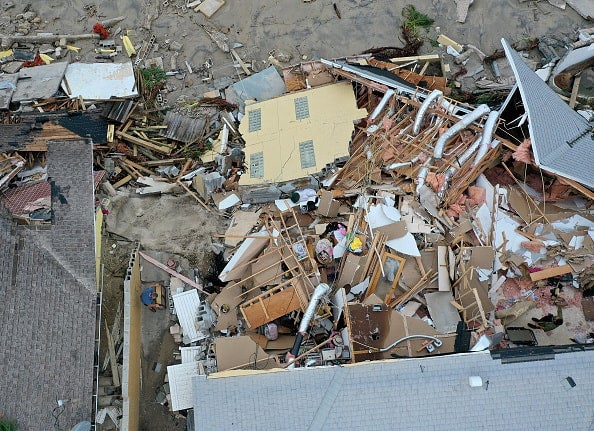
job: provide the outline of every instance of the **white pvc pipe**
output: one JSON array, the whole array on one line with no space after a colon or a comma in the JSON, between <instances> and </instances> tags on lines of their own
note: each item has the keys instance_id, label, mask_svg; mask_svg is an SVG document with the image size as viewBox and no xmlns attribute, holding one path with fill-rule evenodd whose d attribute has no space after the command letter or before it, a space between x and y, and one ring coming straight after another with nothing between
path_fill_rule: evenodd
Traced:
<instances>
[{"instance_id":1,"label":"white pvc pipe","mask_svg":"<svg viewBox=\"0 0 594 431\"><path fill-rule=\"evenodd\" d=\"M500 115L499 111L491 111L484 125L482 138L476 156L474 160L473 165L477 165L486 154L488 152L497 123Z\"/></svg>"},{"instance_id":2,"label":"white pvc pipe","mask_svg":"<svg viewBox=\"0 0 594 431\"><path fill-rule=\"evenodd\" d=\"M378 349L377 351L381 352L385 352L391 349L400 343L407 340L417 338L422 338L431 340L436 343L436 347L440 347L442 344L441 339L440 341L437 337L421 334L418 335L412 335L406 336L397 340L388 346L383 348ZM373 353L372 349L369 353Z\"/></svg>"},{"instance_id":3,"label":"white pvc pipe","mask_svg":"<svg viewBox=\"0 0 594 431\"><path fill-rule=\"evenodd\" d=\"M478 106L475 110L467 114L458 122L446 131L438 140L434 148L434 153L433 157L437 160L441 159L446 145L455 135L465 129L471 124L484 115L490 112L490 109L487 105L483 104Z\"/></svg>"},{"instance_id":4,"label":"white pvc pipe","mask_svg":"<svg viewBox=\"0 0 594 431\"><path fill-rule=\"evenodd\" d=\"M421 105L417 113L413 126L413 136L417 136L420 131L420 129L424 122L424 117L428 109L432 103L443 95L442 91L438 90L433 90L424 101Z\"/></svg>"},{"instance_id":5,"label":"white pvc pipe","mask_svg":"<svg viewBox=\"0 0 594 431\"><path fill-rule=\"evenodd\" d=\"M391 89L388 89L381 100L372 113L370 117L370 121L374 121L383 109L390 99L395 93L395 91Z\"/></svg>"}]
</instances>

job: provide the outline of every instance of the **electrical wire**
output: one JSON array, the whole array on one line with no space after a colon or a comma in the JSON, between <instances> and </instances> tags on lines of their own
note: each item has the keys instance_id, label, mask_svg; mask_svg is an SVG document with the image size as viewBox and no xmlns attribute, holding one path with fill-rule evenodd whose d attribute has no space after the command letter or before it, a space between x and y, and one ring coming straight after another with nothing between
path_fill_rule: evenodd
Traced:
<instances>
[{"instance_id":1,"label":"electrical wire","mask_svg":"<svg viewBox=\"0 0 594 431\"><path fill-rule=\"evenodd\" d=\"M65 404L61 404L63 405L59 405L52 410L52 416L54 419L54 429L59 430L60 430L59 417L64 413L65 409Z\"/></svg>"}]
</instances>

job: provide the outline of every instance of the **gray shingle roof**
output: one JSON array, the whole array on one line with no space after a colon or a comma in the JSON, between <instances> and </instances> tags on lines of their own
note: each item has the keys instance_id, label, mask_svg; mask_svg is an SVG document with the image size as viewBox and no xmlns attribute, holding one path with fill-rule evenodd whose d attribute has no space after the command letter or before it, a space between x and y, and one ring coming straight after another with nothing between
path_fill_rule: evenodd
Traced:
<instances>
[{"instance_id":1,"label":"gray shingle roof","mask_svg":"<svg viewBox=\"0 0 594 431\"><path fill-rule=\"evenodd\" d=\"M581 183L594 189L594 171L591 166L594 159L594 140L592 136L592 125L563 101L548 85L525 64L521 58L505 39L501 39L502 44L516 78L525 109L528 114L530 135L536 163L546 170Z\"/></svg>"},{"instance_id":2,"label":"gray shingle roof","mask_svg":"<svg viewBox=\"0 0 594 431\"><path fill-rule=\"evenodd\" d=\"M505 364L491 358L488 352L405 360L377 361L342 367L309 368L236 377L214 378L194 377L195 421L197 430L353 430L391 431L396 430L418 431L437 430L517 430L521 431L563 429L579 431L589 430L593 420L591 393L594 377L591 368L594 363L594 351L557 354L554 360ZM484 384L482 388L471 388L468 379L474 375L482 377ZM566 379L571 376L577 385L571 389Z\"/></svg>"},{"instance_id":3,"label":"gray shingle roof","mask_svg":"<svg viewBox=\"0 0 594 431\"><path fill-rule=\"evenodd\" d=\"M0 331L1 337L0 362L2 369L0 376L0 409L2 413L17 420L21 430L54 430L52 414L57 399L71 399L59 419L60 429L69 429L78 422L91 419L92 407L94 350L95 346L96 296L94 258L92 147L87 141L70 141L66 142L50 142L48 150L48 169L56 187L54 199L55 224L46 229L32 230L17 226L0 214Z\"/></svg>"}]
</instances>

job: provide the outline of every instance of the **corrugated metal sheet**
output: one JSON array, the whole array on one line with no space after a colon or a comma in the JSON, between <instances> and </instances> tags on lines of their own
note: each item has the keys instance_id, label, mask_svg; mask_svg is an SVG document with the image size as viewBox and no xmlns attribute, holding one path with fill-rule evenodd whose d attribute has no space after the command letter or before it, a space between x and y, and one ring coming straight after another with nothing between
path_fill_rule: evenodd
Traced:
<instances>
[{"instance_id":1,"label":"corrugated metal sheet","mask_svg":"<svg viewBox=\"0 0 594 431\"><path fill-rule=\"evenodd\" d=\"M106 109L104 112L104 117L111 121L119 123L123 123L126 121L136 102L132 100L123 101L107 103Z\"/></svg>"},{"instance_id":2,"label":"corrugated metal sheet","mask_svg":"<svg viewBox=\"0 0 594 431\"><path fill-rule=\"evenodd\" d=\"M194 342L206 338L203 334L197 330L196 323L197 314L200 303L199 296L197 290L194 289L178 294L172 295L173 300L176 313L184 334L185 339L187 336L189 342Z\"/></svg>"},{"instance_id":3,"label":"corrugated metal sheet","mask_svg":"<svg viewBox=\"0 0 594 431\"><path fill-rule=\"evenodd\" d=\"M200 375L198 363L196 362L190 362L169 366L167 368L168 377L171 396L171 407L172 411L177 411L192 408L194 403L193 396L192 383L193 377Z\"/></svg>"},{"instance_id":4,"label":"corrugated metal sheet","mask_svg":"<svg viewBox=\"0 0 594 431\"><path fill-rule=\"evenodd\" d=\"M164 123L168 128L160 130L160 135L178 141L185 143L190 143L195 141L200 137L206 121L202 118L193 118L181 115L177 113L169 111L166 115Z\"/></svg>"}]
</instances>

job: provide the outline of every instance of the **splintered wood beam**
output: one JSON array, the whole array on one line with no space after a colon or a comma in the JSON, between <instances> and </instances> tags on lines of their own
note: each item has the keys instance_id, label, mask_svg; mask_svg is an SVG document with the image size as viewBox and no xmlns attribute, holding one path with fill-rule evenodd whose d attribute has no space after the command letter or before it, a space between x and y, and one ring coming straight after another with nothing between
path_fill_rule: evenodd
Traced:
<instances>
[{"instance_id":1,"label":"splintered wood beam","mask_svg":"<svg viewBox=\"0 0 594 431\"><path fill-rule=\"evenodd\" d=\"M203 206L206 210L211 211L211 210L196 193L194 193L182 180L178 183L197 201Z\"/></svg>"},{"instance_id":2,"label":"splintered wood beam","mask_svg":"<svg viewBox=\"0 0 594 431\"><path fill-rule=\"evenodd\" d=\"M108 325L106 319L104 322L105 326L106 336L108 344L108 349L110 361L111 365L112 375L114 386L118 387L121 385L119 375L116 358L115 348L113 339L110 333Z\"/></svg>"},{"instance_id":3,"label":"splintered wood beam","mask_svg":"<svg viewBox=\"0 0 594 431\"><path fill-rule=\"evenodd\" d=\"M171 275L179 279L193 287L202 292L208 294L208 293L204 291L201 285L179 273L171 269L162 263L155 259L139 251L139 254L148 262L152 264L165 271Z\"/></svg>"}]
</instances>

